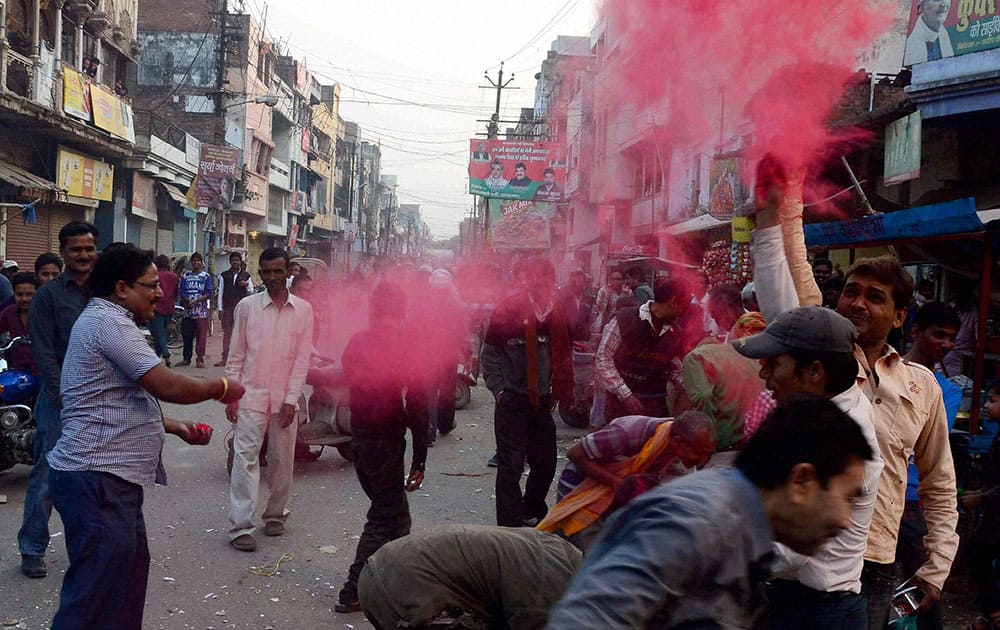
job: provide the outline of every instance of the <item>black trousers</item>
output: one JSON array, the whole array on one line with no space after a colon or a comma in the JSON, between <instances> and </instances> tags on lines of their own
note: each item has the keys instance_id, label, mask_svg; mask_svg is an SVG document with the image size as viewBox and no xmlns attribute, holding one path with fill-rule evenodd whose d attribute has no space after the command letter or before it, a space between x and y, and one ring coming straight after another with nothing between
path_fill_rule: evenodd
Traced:
<instances>
[{"instance_id":1,"label":"black trousers","mask_svg":"<svg viewBox=\"0 0 1000 630\"><path fill-rule=\"evenodd\" d=\"M228 358L234 326L234 311L235 307L231 310L223 310L222 313L221 325L223 330L223 336L222 359L224 360Z\"/></svg>"},{"instance_id":2,"label":"black trousers","mask_svg":"<svg viewBox=\"0 0 1000 630\"><path fill-rule=\"evenodd\" d=\"M53 503L64 522L69 565L63 580L58 610L51 626L56 630L141 630L150 561L143 512L143 488L108 473L89 471L66 472L52 469L50 473L50 490Z\"/></svg>"},{"instance_id":3,"label":"black trousers","mask_svg":"<svg viewBox=\"0 0 1000 630\"><path fill-rule=\"evenodd\" d=\"M632 414L630 413L614 392L606 392L606 397L604 411L605 422L609 423L615 419ZM642 414L653 417L669 417L669 413L665 394L663 397L645 398L640 398L644 410Z\"/></svg>"},{"instance_id":4,"label":"black trousers","mask_svg":"<svg viewBox=\"0 0 1000 630\"><path fill-rule=\"evenodd\" d=\"M868 626L870 630L883 630L888 623L889 611L892 595L896 585L895 570L895 564L885 564L865 561L862 576L862 595L867 601Z\"/></svg>"},{"instance_id":5,"label":"black trousers","mask_svg":"<svg viewBox=\"0 0 1000 630\"><path fill-rule=\"evenodd\" d=\"M498 526L522 527L526 519L536 518L540 520L547 514L546 497L556 472L556 431L551 412L551 397L542 397L538 409L533 409L527 396L508 392L502 395L495 408L495 434L497 450L497 475L495 488ZM530 470L523 495L521 490L520 481L526 460Z\"/></svg>"},{"instance_id":6,"label":"black trousers","mask_svg":"<svg viewBox=\"0 0 1000 630\"><path fill-rule=\"evenodd\" d=\"M386 543L409 534L411 525L411 520L404 482L404 456L406 445L405 437L393 438L389 436L370 435L354 431L351 444L354 455L354 466L363 490L371 501L363 531L358 544L354 561L350 567L343 591L356 596L358 578L367 559Z\"/></svg>"},{"instance_id":7,"label":"black trousers","mask_svg":"<svg viewBox=\"0 0 1000 630\"><path fill-rule=\"evenodd\" d=\"M985 617L1000 611L1000 590L998 590L996 571L993 564L1000 559L1000 543L986 543L975 537L969 554L970 558L970 567L972 576L976 582L981 611Z\"/></svg>"},{"instance_id":8,"label":"black trousers","mask_svg":"<svg viewBox=\"0 0 1000 630\"><path fill-rule=\"evenodd\" d=\"M896 558L902 569L904 575L897 582L901 583L915 574L925 561L926 553L923 544L923 539L927 533L927 527L919 501L907 501L901 523L897 543ZM918 630L940 630L944 627L940 602L927 612L918 616Z\"/></svg>"}]
</instances>

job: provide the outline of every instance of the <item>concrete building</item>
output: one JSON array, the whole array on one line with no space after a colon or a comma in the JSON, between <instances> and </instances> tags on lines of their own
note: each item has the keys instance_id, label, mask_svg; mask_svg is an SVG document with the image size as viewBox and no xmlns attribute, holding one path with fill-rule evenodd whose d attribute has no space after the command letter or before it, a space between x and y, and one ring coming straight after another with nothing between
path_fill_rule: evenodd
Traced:
<instances>
[{"instance_id":1,"label":"concrete building","mask_svg":"<svg viewBox=\"0 0 1000 630\"><path fill-rule=\"evenodd\" d=\"M26 269L38 254L58 250L57 233L64 223L77 218L94 221L102 227L102 242L110 242L115 232L123 234L129 211L132 170L122 165L135 153L135 132L129 93L135 90L135 58L142 48L136 37L137 0L81 0L58 3L32 2L0 2L0 203L4 204L0 220L0 257L15 259ZM34 222L26 222L18 205L35 201ZM156 235L148 225L143 233Z\"/></svg>"}]
</instances>

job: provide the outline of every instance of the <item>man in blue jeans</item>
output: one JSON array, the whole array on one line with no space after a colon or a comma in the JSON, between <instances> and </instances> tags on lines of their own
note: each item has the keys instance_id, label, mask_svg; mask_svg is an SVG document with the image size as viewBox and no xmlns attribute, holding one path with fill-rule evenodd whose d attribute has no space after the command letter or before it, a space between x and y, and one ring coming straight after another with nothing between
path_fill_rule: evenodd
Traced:
<instances>
[{"instance_id":1,"label":"man in blue jeans","mask_svg":"<svg viewBox=\"0 0 1000 630\"><path fill-rule=\"evenodd\" d=\"M50 539L48 525L52 509L48 486L49 468L46 457L59 438L61 426L60 413L62 407L60 392L61 370L73 324L86 305L87 299L83 289L97 260L97 228L89 223L74 221L64 226L59 233L60 253L65 263L65 272L39 289L30 306L29 321L32 352L41 380L41 388L35 407L36 426L34 464L29 479L22 523L18 536L22 573L31 578L41 578L47 575L44 556Z\"/></svg>"}]
</instances>

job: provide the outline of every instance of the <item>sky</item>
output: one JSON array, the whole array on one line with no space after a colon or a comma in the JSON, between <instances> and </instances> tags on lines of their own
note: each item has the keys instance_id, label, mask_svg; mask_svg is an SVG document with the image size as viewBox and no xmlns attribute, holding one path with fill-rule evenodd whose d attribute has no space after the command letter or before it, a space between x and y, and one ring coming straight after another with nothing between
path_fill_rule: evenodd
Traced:
<instances>
[{"instance_id":1,"label":"sky","mask_svg":"<svg viewBox=\"0 0 1000 630\"><path fill-rule=\"evenodd\" d=\"M487 119L495 106L495 90L480 89L486 69L495 80L500 61L504 61L505 81L514 71L513 89L502 91L501 119L516 119L522 107L532 107L536 73L557 35L589 35L596 17L595 0L507 0L503 3L474 0L428 0L418 3L404 3L397 0L369 0L363 3L322 0L244 0L246 11L265 19L266 31L324 83L341 83L341 117L360 124L363 138L382 145L382 173L398 175L398 203L418 203L435 239L457 236L461 220L470 210L473 199L468 193L468 140L486 127L476 119Z\"/></svg>"}]
</instances>

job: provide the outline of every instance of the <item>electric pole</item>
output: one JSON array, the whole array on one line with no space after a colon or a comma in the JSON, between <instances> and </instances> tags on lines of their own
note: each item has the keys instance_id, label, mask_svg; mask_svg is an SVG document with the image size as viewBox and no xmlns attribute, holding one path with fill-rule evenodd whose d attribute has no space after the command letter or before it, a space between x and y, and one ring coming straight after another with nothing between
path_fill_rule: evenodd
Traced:
<instances>
[{"instance_id":1,"label":"electric pole","mask_svg":"<svg viewBox=\"0 0 1000 630\"><path fill-rule=\"evenodd\" d=\"M500 110L502 91L505 89L519 89L509 87L515 78L513 72L505 83L503 79L504 74L503 67L503 62L501 62L497 80L494 82L487 72L484 72L484 78L489 82L490 86L479 86L483 89L496 89L495 109L487 127L488 139L497 139L499 134Z\"/></svg>"}]
</instances>

